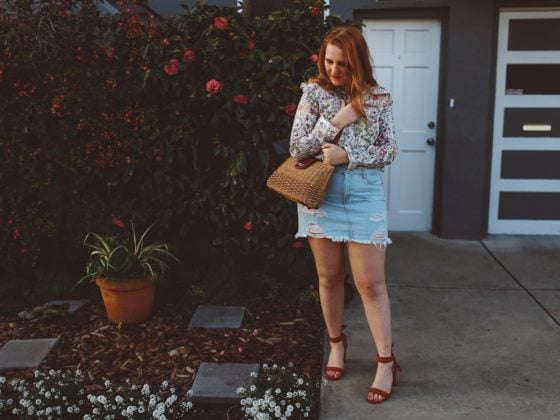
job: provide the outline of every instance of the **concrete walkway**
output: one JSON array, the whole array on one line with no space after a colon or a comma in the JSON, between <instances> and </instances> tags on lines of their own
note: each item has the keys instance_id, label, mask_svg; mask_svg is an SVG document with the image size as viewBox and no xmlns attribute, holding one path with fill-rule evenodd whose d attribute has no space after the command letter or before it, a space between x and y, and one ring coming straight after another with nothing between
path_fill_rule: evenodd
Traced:
<instances>
[{"instance_id":1,"label":"concrete walkway","mask_svg":"<svg viewBox=\"0 0 560 420\"><path fill-rule=\"evenodd\" d=\"M345 378L323 386L321 401L321 420L348 419L494 419L545 420L560 419L560 237L508 236L492 236L482 241L444 240L427 233L393 233L387 259L387 277L392 306L395 353L403 371L389 401L379 405L366 404L365 398L375 373L375 351L358 294L346 308L345 321L348 325L349 347Z\"/></svg>"}]
</instances>

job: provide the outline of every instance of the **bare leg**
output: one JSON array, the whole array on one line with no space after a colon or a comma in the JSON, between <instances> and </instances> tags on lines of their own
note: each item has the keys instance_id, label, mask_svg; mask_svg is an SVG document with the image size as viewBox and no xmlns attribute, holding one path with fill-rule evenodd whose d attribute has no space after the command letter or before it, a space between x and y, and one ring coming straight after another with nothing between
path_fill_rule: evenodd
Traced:
<instances>
[{"instance_id":1,"label":"bare leg","mask_svg":"<svg viewBox=\"0 0 560 420\"><path fill-rule=\"evenodd\" d=\"M378 355L385 357L391 356L392 337L390 304L385 279L385 248L381 248L374 245L360 244L350 242L348 246L349 257L355 284L360 294L368 323L374 339ZM392 378L392 363L378 363L376 375L372 386L388 392L391 390ZM383 397L373 396L370 392L367 399L383 400ZM376 356L372 354L372 358Z\"/></svg>"},{"instance_id":2,"label":"bare leg","mask_svg":"<svg viewBox=\"0 0 560 420\"><path fill-rule=\"evenodd\" d=\"M344 304L344 279L345 275L343 251L344 247L344 243L336 243L327 239L309 238L309 242L314 256L319 282L319 291L322 310L329 336L334 338L340 336L343 316ZM337 343L330 343L331 350L327 364L327 366L342 368L344 367L344 353L342 341ZM337 378L341 373L332 371L329 374Z\"/></svg>"}]
</instances>

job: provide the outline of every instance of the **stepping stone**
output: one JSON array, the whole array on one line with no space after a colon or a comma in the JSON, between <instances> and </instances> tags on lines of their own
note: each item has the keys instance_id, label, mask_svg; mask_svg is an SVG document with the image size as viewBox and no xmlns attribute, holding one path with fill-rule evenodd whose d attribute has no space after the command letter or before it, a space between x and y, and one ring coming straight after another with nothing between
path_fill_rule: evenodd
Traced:
<instances>
[{"instance_id":1,"label":"stepping stone","mask_svg":"<svg viewBox=\"0 0 560 420\"><path fill-rule=\"evenodd\" d=\"M82 307L86 305L90 301L87 299L84 299L80 300L52 300L48 302L47 301L47 305L59 305L68 304L69 306L68 311L69 313L73 313L75 312Z\"/></svg>"},{"instance_id":2,"label":"stepping stone","mask_svg":"<svg viewBox=\"0 0 560 420\"><path fill-rule=\"evenodd\" d=\"M31 368L37 368L57 342L59 338L46 338L43 339L9 340L0 350L0 370Z\"/></svg>"},{"instance_id":3,"label":"stepping stone","mask_svg":"<svg viewBox=\"0 0 560 420\"><path fill-rule=\"evenodd\" d=\"M223 306L199 305L196 310L189 324L189 328L197 327L208 328L240 328L243 318L245 312L245 308L241 306Z\"/></svg>"},{"instance_id":4,"label":"stepping stone","mask_svg":"<svg viewBox=\"0 0 560 420\"><path fill-rule=\"evenodd\" d=\"M200 365L192 387L192 402L197 403L220 404L235 404L239 402L241 397L236 391L240 387L247 389L256 382L257 377L251 377L251 372L259 372L259 364L235 363L207 363L205 362Z\"/></svg>"}]
</instances>

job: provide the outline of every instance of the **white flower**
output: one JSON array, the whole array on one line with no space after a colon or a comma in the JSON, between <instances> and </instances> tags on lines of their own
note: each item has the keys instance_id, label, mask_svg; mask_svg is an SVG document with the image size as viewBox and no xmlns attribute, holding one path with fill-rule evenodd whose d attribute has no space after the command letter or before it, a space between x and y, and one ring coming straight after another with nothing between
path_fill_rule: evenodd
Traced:
<instances>
[{"instance_id":1,"label":"white flower","mask_svg":"<svg viewBox=\"0 0 560 420\"><path fill-rule=\"evenodd\" d=\"M126 413L130 415L131 415L136 411L136 407L132 406L128 406L126 410Z\"/></svg>"},{"instance_id":2,"label":"white flower","mask_svg":"<svg viewBox=\"0 0 560 420\"><path fill-rule=\"evenodd\" d=\"M256 386L255 385L251 385L250 387L250 391L255 391L256 390Z\"/></svg>"},{"instance_id":3,"label":"white flower","mask_svg":"<svg viewBox=\"0 0 560 420\"><path fill-rule=\"evenodd\" d=\"M296 408L300 408L301 406L302 405L298 402L295 403Z\"/></svg>"},{"instance_id":4,"label":"white flower","mask_svg":"<svg viewBox=\"0 0 560 420\"><path fill-rule=\"evenodd\" d=\"M118 395L115 398L115 402L119 403L119 404L123 402L124 400L122 396Z\"/></svg>"},{"instance_id":5,"label":"white flower","mask_svg":"<svg viewBox=\"0 0 560 420\"><path fill-rule=\"evenodd\" d=\"M299 378L297 381L298 386L299 385L302 385L304 383L303 379Z\"/></svg>"},{"instance_id":6,"label":"white flower","mask_svg":"<svg viewBox=\"0 0 560 420\"><path fill-rule=\"evenodd\" d=\"M286 394L287 398L292 398L293 395L292 392L289 392Z\"/></svg>"},{"instance_id":7,"label":"white flower","mask_svg":"<svg viewBox=\"0 0 560 420\"><path fill-rule=\"evenodd\" d=\"M169 384L167 380L164 380L161 385L162 390L163 389L166 389L167 388Z\"/></svg>"},{"instance_id":8,"label":"white flower","mask_svg":"<svg viewBox=\"0 0 560 420\"><path fill-rule=\"evenodd\" d=\"M239 387L236 389L236 393L239 394L244 393L246 391L245 388L241 387ZM191 393L192 395L192 390Z\"/></svg>"},{"instance_id":9,"label":"white flower","mask_svg":"<svg viewBox=\"0 0 560 420\"><path fill-rule=\"evenodd\" d=\"M276 388L275 392L276 394L280 394L281 392L280 388Z\"/></svg>"},{"instance_id":10,"label":"white flower","mask_svg":"<svg viewBox=\"0 0 560 420\"><path fill-rule=\"evenodd\" d=\"M36 399L35 402L36 405L40 405L42 401L40 399Z\"/></svg>"},{"instance_id":11,"label":"white flower","mask_svg":"<svg viewBox=\"0 0 560 420\"><path fill-rule=\"evenodd\" d=\"M145 411L143 406L139 406L141 407L138 407L138 413L142 414Z\"/></svg>"},{"instance_id":12,"label":"white flower","mask_svg":"<svg viewBox=\"0 0 560 420\"><path fill-rule=\"evenodd\" d=\"M252 371L250 374L250 376L256 378L258 376L257 372Z\"/></svg>"},{"instance_id":13,"label":"white flower","mask_svg":"<svg viewBox=\"0 0 560 420\"><path fill-rule=\"evenodd\" d=\"M107 398L105 396L101 395L97 397L97 401L102 404L105 405L107 402Z\"/></svg>"},{"instance_id":14,"label":"white flower","mask_svg":"<svg viewBox=\"0 0 560 420\"><path fill-rule=\"evenodd\" d=\"M309 413L307 412L306 412L302 415L305 417L309 417Z\"/></svg>"},{"instance_id":15,"label":"white flower","mask_svg":"<svg viewBox=\"0 0 560 420\"><path fill-rule=\"evenodd\" d=\"M141 390L141 394L146 396L150 394L150 389L148 384L144 384Z\"/></svg>"}]
</instances>

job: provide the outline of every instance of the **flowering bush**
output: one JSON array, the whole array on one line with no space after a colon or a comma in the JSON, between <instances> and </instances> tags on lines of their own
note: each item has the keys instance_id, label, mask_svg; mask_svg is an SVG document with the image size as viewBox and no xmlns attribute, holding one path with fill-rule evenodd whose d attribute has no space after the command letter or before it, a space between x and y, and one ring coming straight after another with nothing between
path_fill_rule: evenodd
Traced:
<instances>
[{"instance_id":1,"label":"flowering bush","mask_svg":"<svg viewBox=\"0 0 560 420\"><path fill-rule=\"evenodd\" d=\"M13 397L4 401L0 398L0 406L5 405L5 412L15 415L19 418L28 419L53 419L67 417L72 417L83 412L84 402L84 392L82 388L83 376L80 371L76 371L73 375L59 371L50 370L48 374L37 371L34 372L34 381L32 385L23 380L14 380L11 384ZM0 377L0 382L5 382L5 378Z\"/></svg>"},{"instance_id":2,"label":"flowering bush","mask_svg":"<svg viewBox=\"0 0 560 420\"><path fill-rule=\"evenodd\" d=\"M184 397L178 397L175 388L165 380L158 391L151 391L149 385L145 384L141 387L127 381L123 386L114 387L109 380L104 383L105 391L97 395L92 393L85 396L82 373L78 370L73 374L51 370L47 373L34 371L34 380L31 385L24 380L13 380L9 382L0 375L0 416L9 418L11 416L22 419L45 419L78 418L86 420L102 420L123 418L148 419L184 418L192 407L190 390Z\"/></svg>"},{"instance_id":3,"label":"flowering bush","mask_svg":"<svg viewBox=\"0 0 560 420\"><path fill-rule=\"evenodd\" d=\"M295 0L292 6L264 17L251 18L245 7L240 10L199 4L181 16L156 24L154 16L139 16L135 9L123 7L121 15L99 16L93 0L23 0L0 2L0 144L2 191L0 198L0 253L15 290L26 290L14 284L65 278L69 285L77 278L85 258L78 242L86 231L104 232L114 217L146 225L157 220L157 235L167 240L184 263L181 274L218 290L228 290L222 283L246 289L248 279L256 279L252 286L268 287L273 279L310 280L309 250L292 245L296 219L293 205L271 194L264 181L281 160L300 93L299 84L316 73L316 54L325 31L339 22L334 18L322 19L323 0ZM243 228L250 221L252 229Z\"/></svg>"},{"instance_id":4,"label":"flowering bush","mask_svg":"<svg viewBox=\"0 0 560 420\"><path fill-rule=\"evenodd\" d=\"M275 418L285 419L289 418L300 419L309 417L311 411L317 400L319 388L318 384L312 384L297 376L291 369L291 365L287 368L274 365L270 368L267 364L263 364L261 373L258 377L256 384L251 386L248 390L241 387L236 391L242 396L241 403L241 409L247 419L268 420ZM256 371L252 376L257 377Z\"/></svg>"},{"instance_id":5,"label":"flowering bush","mask_svg":"<svg viewBox=\"0 0 560 420\"><path fill-rule=\"evenodd\" d=\"M84 420L125 418L136 419L149 419L184 418L184 416L192 407L192 402L188 401L189 393L184 401L179 401L179 397L175 394L176 390L165 381L160 385L160 390L154 393L151 391L149 385L145 384L140 388L133 384L127 382L125 386L113 387L110 381L105 381L105 393L100 395L89 394L87 398L92 408L91 413L84 416Z\"/></svg>"}]
</instances>

